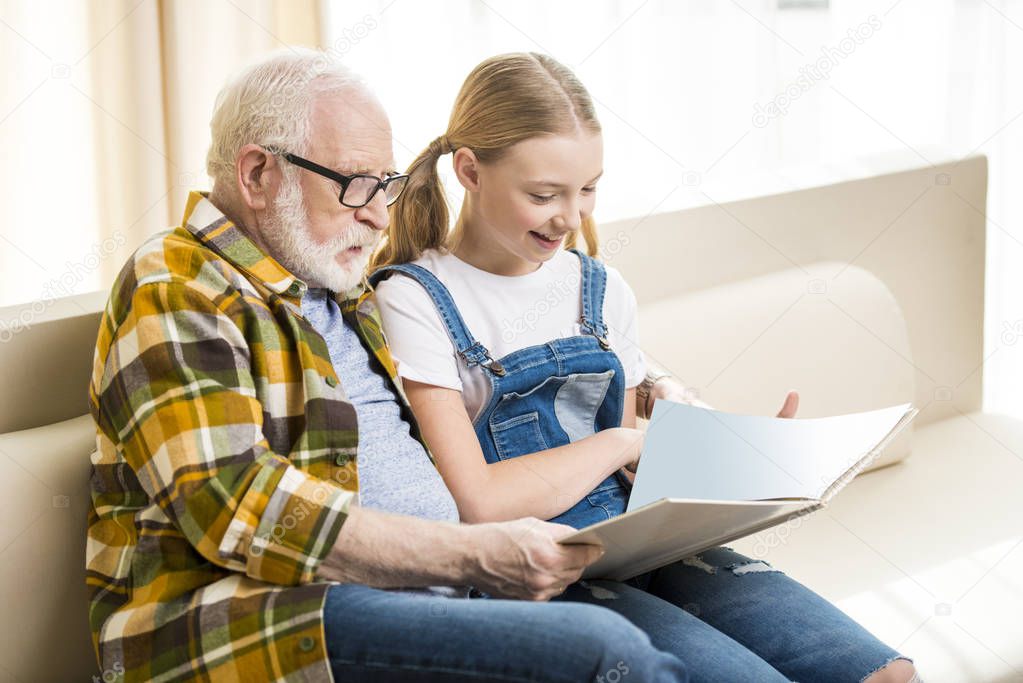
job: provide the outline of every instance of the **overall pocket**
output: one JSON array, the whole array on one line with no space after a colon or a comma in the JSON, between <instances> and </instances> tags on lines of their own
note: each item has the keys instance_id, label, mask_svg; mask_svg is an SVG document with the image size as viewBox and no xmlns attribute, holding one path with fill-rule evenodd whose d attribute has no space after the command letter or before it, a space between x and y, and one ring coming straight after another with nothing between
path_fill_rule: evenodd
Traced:
<instances>
[{"instance_id":1,"label":"overall pocket","mask_svg":"<svg viewBox=\"0 0 1023 683\"><path fill-rule=\"evenodd\" d=\"M491 420L490 430L493 437L498 456L502 460L548 449L549 447L540 427L539 415L537 410L496 423Z\"/></svg>"},{"instance_id":2,"label":"overall pocket","mask_svg":"<svg viewBox=\"0 0 1023 683\"><path fill-rule=\"evenodd\" d=\"M618 516L624 513L628 505L629 493L619 481L612 475L586 497L587 502L595 508L601 509L606 515L608 519Z\"/></svg>"},{"instance_id":3,"label":"overall pocket","mask_svg":"<svg viewBox=\"0 0 1023 683\"><path fill-rule=\"evenodd\" d=\"M506 459L564 445L592 435L597 430L596 419L615 373L614 368L600 373L580 373L547 377L526 392L509 392L502 395L488 420L490 432L500 459Z\"/></svg>"},{"instance_id":4,"label":"overall pocket","mask_svg":"<svg viewBox=\"0 0 1023 683\"><path fill-rule=\"evenodd\" d=\"M554 398L554 412L559 424L568 436L570 442L574 442L595 433L597 413L604 401L615 372L614 368L600 373L578 373L565 376L563 385L559 387Z\"/></svg>"}]
</instances>

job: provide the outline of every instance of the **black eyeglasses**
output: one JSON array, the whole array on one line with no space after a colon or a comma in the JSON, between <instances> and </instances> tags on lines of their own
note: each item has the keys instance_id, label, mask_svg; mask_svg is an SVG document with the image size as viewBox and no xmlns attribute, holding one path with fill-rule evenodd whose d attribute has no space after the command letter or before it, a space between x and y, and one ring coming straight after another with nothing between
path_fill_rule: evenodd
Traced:
<instances>
[{"instance_id":1,"label":"black eyeglasses","mask_svg":"<svg viewBox=\"0 0 1023 683\"><path fill-rule=\"evenodd\" d=\"M292 163L340 184L341 189L338 197L341 204L350 208L359 208L368 204L380 189L384 190L387 207L395 202L405 187L409 178L407 174L391 174L382 179L376 176L365 174L344 175L299 156L273 148L267 148L267 150L282 157Z\"/></svg>"}]
</instances>

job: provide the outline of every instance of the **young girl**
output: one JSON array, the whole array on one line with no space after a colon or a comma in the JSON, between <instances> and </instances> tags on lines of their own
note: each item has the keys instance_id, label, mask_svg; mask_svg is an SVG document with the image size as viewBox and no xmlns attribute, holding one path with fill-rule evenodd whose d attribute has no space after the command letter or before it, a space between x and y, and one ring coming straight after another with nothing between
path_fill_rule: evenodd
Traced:
<instances>
[{"instance_id":1,"label":"young girl","mask_svg":"<svg viewBox=\"0 0 1023 683\"><path fill-rule=\"evenodd\" d=\"M389 343L418 423L466 523L531 516L580 527L623 513L628 498L629 474L639 457L643 434L635 428L635 391L646 373L636 328L636 300L619 273L597 260L597 237L592 217L597 183L603 171L601 130L589 95L572 73L550 57L531 53L502 55L486 60L470 73L457 97L447 131L412 162L410 181L396 206L372 276ZM625 582L585 581L569 587L559 599L595 602L625 615L648 633L656 646L680 656L697 680L906 681L916 674L911 664L819 596L782 573L723 547ZM453 230L449 232L445 195L436 168L438 157L449 153L466 197ZM587 253L572 249L582 237Z\"/></svg>"}]
</instances>

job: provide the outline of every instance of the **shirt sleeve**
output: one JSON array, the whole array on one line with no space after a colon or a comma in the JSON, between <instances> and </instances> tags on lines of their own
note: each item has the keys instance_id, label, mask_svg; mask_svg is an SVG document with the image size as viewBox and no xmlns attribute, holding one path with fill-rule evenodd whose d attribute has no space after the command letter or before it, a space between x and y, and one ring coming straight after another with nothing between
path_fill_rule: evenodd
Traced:
<instances>
[{"instance_id":1,"label":"shirt sleeve","mask_svg":"<svg viewBox=\"0 0 1023 683\"><path fill-rule=\"evenodd\" d=\"M429 294L416 280L401 274L396 274L379 283L375 291L377 304L392 357L397 361L398 376L417 382L462 391L463 386L459 373L458 356L445 326Z\"/></svg>"},{"instance_id":2,"label":"shirt sleeve","mask_svg":"<svg viewBox=\"0 0 1023 683\"><path fill-rule=\"evenodd\" d=\"M607 275L607 285L604 304L604 318L609 330L609 342L622 363L626 379L626 388L630 389L640 385L646 374L646 365L640 344L640 339L637 310L637 301L632 289L617 270L605 264Z\"/></svg>"},{"instance_id":3,"label":"shirt sleeve","mask_svg":"<svg viewBox=\"0 0 1023 683\"><path fill-rule=\"evenodd\" d=\"M91 387L92 409L98 426L119 449L142 489L207 561L258 580L284 585L313 582L319 563L333 546L355 494L296 468L286 457L272 451L263 433L263 407L256 397L249 349L242 329L210 298L191 283L160 282L144 284L135 289L127 316L115 329L102 368L101 379Z\"/></svg>"}]
</instances>

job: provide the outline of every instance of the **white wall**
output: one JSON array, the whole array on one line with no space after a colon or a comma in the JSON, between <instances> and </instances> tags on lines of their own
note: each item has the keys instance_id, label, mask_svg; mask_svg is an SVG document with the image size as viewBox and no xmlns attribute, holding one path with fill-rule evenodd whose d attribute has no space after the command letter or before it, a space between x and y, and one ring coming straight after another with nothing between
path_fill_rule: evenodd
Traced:
<instances>
[{"instance_id":1,"label":"white wall","mask_svg":"<svg viewBox=\"0 0 1023 683\"><path fill-rule=\"evenodd\" d=\"M619 2L512 0L449 0L422 4L405 0L383 0L373 3L330 2L327 7L328 44L371 80L391 113L399 166L444 130L455 94L466 74L483 58L503 51L545 51L575 69L596 100L605 132L606 174L599 191L598 219L610 220L807 186L983 153L990 157L985 393L985 409L1023 415L1023 345L1015 342L1023 333L1023 208L1011 189L1023 183L1023 159L1007 151L1023 149L1023 7L1021 0L831 0L829 9L781 9L771 0L718 1L626 0ZM783 115L753 118L755 114L785 92L793 93Z\"/></svg>"},{"instance_id":2,"label":"white wall","mask_svg":"<svg viewBox=\"0 0 1023 683\"><path fill-rule=\"evenodd\" d=\"M647 0L542 2L538 0L379 0L360 3L324 0L327 48L335 50L372 81L392 115L398 163L404 163L444 129L451 103L464 76L483 58L507 50L547 51L578 71L597 102L605 133L606 175L601 184L597 218L610 220L812 185L960 157L975 150L990 157L990 185L988 223L986 409L1023 416L1023 342L1023 206L1016 199L1023 176L1023 159L1007 152L1023 149L1023 0L831 0L829 9L781 9L772 0ZM0 98L0 207L0 306L109 287L109 261L122 261L133 245L99 240L110 232L95 198L99 187L120 179L101 175L105 159L120 153L152 155L153 164L162 165L160 131L129 132L86 96L100 86L89 67L96 48L81 29L90 19L82 5L69 1L54 5L0 1L0 65L4 70ZM124 24L113 11L108 24L92 26L93 34L117 37L156 5L144 1ZM754 121L755 112L791 86L797 92L783 115ZM194 101L196 148L204 152L211 101ZM146 197L155 208L139 220L154 230L166 227L167 202ZM105 146L95 138L96 120L122 132L122 143ZM831 52L829 77L798 80L824 53ZM214 0L206 14L245 20L227 0ZM152 89L140 81L138 107L144 107ZM228 72L234 64L211 64L210 70ZM860 28L858 41L841 41Z\"/></svg>"}]
</instances>

